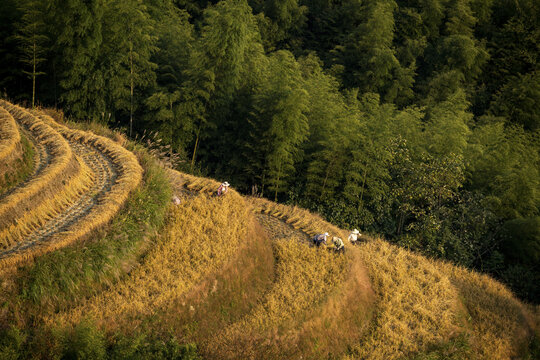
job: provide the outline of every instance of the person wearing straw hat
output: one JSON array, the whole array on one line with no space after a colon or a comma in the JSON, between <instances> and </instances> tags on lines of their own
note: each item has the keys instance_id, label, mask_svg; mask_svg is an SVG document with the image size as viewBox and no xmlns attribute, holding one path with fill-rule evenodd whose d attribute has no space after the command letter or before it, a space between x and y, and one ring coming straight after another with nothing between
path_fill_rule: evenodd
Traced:
<instances>
[{"instance_id":1,"label":"person wearing straw hat","mask_svg":"<svg viewBox=\"0 0 540 360\"><path fill-rule=\"evenodd\" d=\"M329 236L328 232L324 232L326 233L315 235L312 239L313 244L318 247L323 243L326 245L326 241L328 236Z\"/></svg>"},{"instance_id":2,"label":"person wearing straw hat","mask_svg":"<svg viewBox=\"0 0 540 360\"><path fill-rule=\"evenodd\" d=\"M226 180L225 182L223 182L217 190L217 196L220 196L226 194L228 190L229 184Z\"/></svg>"},{"instance_id":3,"label":"person wearing straw hat","mask_svg":"<svg viewBox=\"0 0 540 360\"><path fill-rule=\"evenodd\" d=\"M333 237L332 242L333 240L334 248L335 252L342 253L346 252L345 251L345 247L343 242L341 238L337 237Z\"/></svg>"},{"instance_id":4,"label":"person wearing straw hat","mask_svg":"<svg viewBox=\"0 0 540 360\"><path fill-rule=\"evenodd\" d=\"M350 234L348 238L348 239L353 245L358 243L358 239L361 235L357 229L354 229Z\"/></svg>"}]
</instances>

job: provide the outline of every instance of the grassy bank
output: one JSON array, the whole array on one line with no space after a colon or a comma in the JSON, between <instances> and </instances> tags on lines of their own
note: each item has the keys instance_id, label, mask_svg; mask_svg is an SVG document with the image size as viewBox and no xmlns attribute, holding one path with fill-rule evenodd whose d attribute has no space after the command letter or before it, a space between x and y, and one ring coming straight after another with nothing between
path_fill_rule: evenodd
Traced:
<instances>
[{"instance_id":1,"label":"grassy bank","mask_svg":"<svg viewBox=\"0 0 540 360\"><path fill-rule=\"evenodd\" d=\"M24 275L21 279L22 298L40 306L51 307L57 311L70 305L75 301L85 298L114 283L134 265L149 241L156 235L157 230L162 227L168 203L171 196L171 190L164 172L151 157L141 152L138 158L145 169L144 184L132 194L121 213L115 217L107 230L99 232L90 241L54 252L40 258L32 265L24 270Z\"/></svg>"},{"instance_id":2,"label":"grassy bank","mask_svg":"<svg viewBox=\"0 0 540 360\"><path fill-rule=\"evenodd\" d=\"M22 150L22 156L18 159L14 161L10 170L5 172L3 177L0 182L0 195L2 195L14 186L26 180L31 174L34 168L34 164L35 150L28 138L22 133L20 133L20 142Z\"/></svg>"}]
</instances>

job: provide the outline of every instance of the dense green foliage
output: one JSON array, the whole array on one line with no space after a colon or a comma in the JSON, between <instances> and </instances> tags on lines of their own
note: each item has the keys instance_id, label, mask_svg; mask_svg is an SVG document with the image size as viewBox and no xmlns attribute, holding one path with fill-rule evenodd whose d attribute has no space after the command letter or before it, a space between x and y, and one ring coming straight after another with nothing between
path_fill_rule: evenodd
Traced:
<instances>
[{"instance_id":1,"label":"dense green foliage","mask_svg":"<svg viewBox=\"0 0 540 360\"><path fill-rule=\"evenodd\" d=\"M0 331L0 358L8 360L43 358L50 359L103 360L140 359L195 360L200 359L195 344L179 344L173 336L165 340L157 338L152 334L147 334L143 331L139 331L127 336L119 333L107 338L104 333L91 323L85 321L72 328L56 328L52 330L39 328L30 329L28 334L15 327Z\"/></svg>"},{"instance_id":2,"label":"dense green foliage","mask_svg":"<svg viewBox=\"0 0 540 360\"><path fill-rule=\"evenodd\" d=\"M255 193L312 208L339 225L379 233L404 246L493 274L511 285L522 298L537 302L540 298L539 177L540 86L540 3L535 0L228 0L219 1L174 0L49 0L45 2L5 0L0 5L0 89L13 98L32 102L32 80L39 75L35 92L38 103L61 106L68 114L81 119L95 119L141 132L153 129L185 159L186 169L226 179L243 192ZM31 43L39 45L32 59Z\"/></svg>"}]
</instances>

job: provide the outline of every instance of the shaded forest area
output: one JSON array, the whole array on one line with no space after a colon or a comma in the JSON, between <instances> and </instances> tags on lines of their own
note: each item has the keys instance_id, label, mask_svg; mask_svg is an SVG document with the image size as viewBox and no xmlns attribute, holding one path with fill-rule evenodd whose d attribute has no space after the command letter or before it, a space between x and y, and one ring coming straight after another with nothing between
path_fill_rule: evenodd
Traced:
<instances>
[{"instance_id":1,"label":"shaded forest area","mask_svg":"<svg viewBox=\"0 0 540 360\"><path fill-rule=\"evenodd\" d=\"M534 0L225 0L219 2L180 0L5 0L0 3L0 90L3 96L30 104L60 107L71 117L125 127L131 135L157 130L162 141L184 157L183 169L227 180L237 189L315 210L337 225L377 233L402 246L494 275L511 286L520 297L537 304L540 300L540 178L539 174L540 124L540 2Z\"/></svg>"}]
</instances>

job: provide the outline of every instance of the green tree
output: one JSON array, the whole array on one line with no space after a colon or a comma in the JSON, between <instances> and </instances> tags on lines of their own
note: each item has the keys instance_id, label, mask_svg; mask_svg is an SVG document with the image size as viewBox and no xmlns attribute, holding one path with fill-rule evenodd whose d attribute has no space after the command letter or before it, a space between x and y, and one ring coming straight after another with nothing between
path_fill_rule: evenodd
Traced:
<instances>
[{"instance_id":1,"label":"green tree","mask_svg":"<svg viewBox=\"0 0 540 360\"><path fill-rule=\"evenodd\" d=\"M172 93L165 91L161 91L157 90L149 97L145 100L145 104L151 113L151 124L159 131L161 139L177 148L179 144L175 144L176 139L186 140L185 137L180 136L180 132L181 130L178 122L181 118L179 109L181 97L180 91L175 91ZM187 128L189 134L191 129Z\"/></svg>"},{"instance_id":2,"label":"green tree","mask_svg":"<svg viewBox=\"0 0 540 360\"><path fill-rule=\"evenodd\" d=\"M533 302L537 301L540 291L540 269L538 269L538 264L540 260L540 217L536 216L528 218L519 218L508 221L503 225L507 233L502 243L501 248L505 256L507 267L503 270L501 275L504 281L510 284L514 291L521 297Z\"/></svg>"},{"instance_id":3,"label":"green tree","mask_svg":"<svg viewBox=\"0 0 540 360\"><path fill-rule=\"evenodd\" d=\"M516 218L523 218L536 216L539 214L540 200L539 148L538 135L525 132L522 128L517 126L505 127L502 119L484 118L485 124L477 127L474 131L467 153L468 173L468 188L481 192L487 196L490 201L490 207L500 218L510 220Z\"/></svg>"},{"instance_id":4,"label":"green tree","mask_svg":"<svg viewBox=\"0 0 540 360\"><path fill-rule=\"evenodd\" d=\"M103 64L106 69L108 89L111 102L115 109L128 111L129 115L129 135L132 136L133 120L133 115L137 105L135 101L135 92L136 88L144 89L153 85L155 81L155 73L156 65L151 60L152 54L157 50L156 45L157 38L153 35L154 25L142 0L111 0L107 5L104 18L103 45L101 49Z\"/></svg>"},{"instance_id":5,"label":"green tree","mask_svg":"<svg viewBox=\"0 0 540 360\"><path fill-rule=\"evenodd\" d=\"M154 20L154 33L157 38L156 46L159 50L153 53L150 61L157 65L155 87L146 91L149 95L145 101L144 128L158 131L161 139L172 146L176 151L183 153L187 150L187 145L191 142L194 130L191 118L183 115L187 112L186 106L190 104L183 92L183 84L187 79L184 73L187 68L190 54L193 44L193 26L189 23L187 11L179 10L171 1L162 1L158 2L149 2L148 7L149 16Z\"/></svg>"},{"instance_id":6,"label":"green tree","mask_svg":"<svg viewBox=\"0 0 540 360\"><path fill-rule=\"evenodd\" d=\"M464 91L459 89L455 93L450 96L444 101L435 104L427 108L426 112L425 141L425 147L428 152L437 156L445 156L451 153L458 155L463 155L466 148L470 132L469 125L472 120L472 114L467 111L469 104L466 99Z\"/></svg>"},{"instance_id":7,"label":"green tree","mask_svg":"<svg viewBox=\"0 0 540 360\"><path fill-rule=\"evenodd\" d=\"M306 184L306 196L318 201L322 201L334 197L342 181L349 148L353 137L351 129L351 125L358 114L355 106L348 106L346 98L339 92L339 84L335 78L324 73L317 57L312 54L300 60L301 67L304 79L304 87L308 95L308 110L306 114L309 124L309 137L304 146L307 165L305 176Z\"/></svg>"},{"instance_id":8,"label":"green tree","mask_svg":"<svg viewBox=\"0 0 540 360\"><path fill-rule=\"evenodd\" d=\"M346 43L342 56L345 67L344 80L346 86L359 88L360 93L372 92L380 94L381 98L384 102L393 102L399 97L405 100L412 97L413 70L401 67L392 47L395 26L394 15L397 6L396 1L367 0L363 5L363 22L352 33Z\"/></svg>"},{"instance_id":9,"label":"green tree","mask_svg":"<svg viewBox=\"0 0 540 360\"><path fill-rule=\"evenodd\" d=\"M288 180L295 170L294 165L301 157L301 145L307 138L309 127L306 116L308 101L306 92L302 86L302 79L299 66L292 54L286 51L278 51L270 56L266 77L254 96L254 111L253 115L256 120L256 136L264 142L267 147L262 149L264 154L263 177L263 185L267 185L274 194L273 198L277 200L277 195L285 191Z\"/></svg>"},{"instance_id":10,"label":"green tree","mask_svg":"<svg viewBox=\"0 0 540 360\"><path fill-rule=\"evenodd\" d=\"M465 178L464 173L465 168L461 156L452 154L441 158L436 158L427 154L422 155L420 159L413 161L405 154L405 163L410 164L407 168L401 167L397 180L400 184L393 189L397 202L398 208L397 235L407 233L398 240L401 244L412 249L416 249L433 256L449 258L449 250L461 246L456 238L448 221L449 216L453 214L451 208L454 202L459 203L459 190L463 184Z\"/></svg>"},{"instance_id":11,"label":"green tree","mask_svg":"<svg viewBox=\"0 0 540 360\"><path fill-rule=\"evenodd\" d=\"M443 59L449 69L456 69L462 71L467 78L474 78L480 73L481 67L488 58L488 54L485 49L483 44L474 38L474 28L477 22L471 8L470 0L451 0L447 6L447 19L443 33L445 35L439 45L439 56Z\"/></svg>"},{"instance_id":12,"label":"green tree","mask_svg":"<svg viewBox=\"0 0 540 360\"><path fill-rule=\"evenodd\" d=\"M492 22L490 42L492 57L491 66L486 70L487 80L498 88L495 84L500 83L500 77L515 76L538 70L538 61L540 53L540 8L536 0L496 0L492 10Z\"/></svg>"},{"instance_id":13,"label":"green tree","mask_svg":"<svg viewBox=\"0 0 540 360\"><path fill-rule=\"evenodd\" d=\"M503 249L509 260L513 262L521 263L533 266L540 261L540 216L528 218L519 218L505 222L505 227L509 235L503 245Z\"/></svg>"},{"instance_id":14,"label":"green tree","mask_svg":"<svg viewBox=\"0 0 540 360\"><path fill-rule=\"evenodd\" d=\"M26 77L21 70L21 62L22 54L20 54L20 43L16 40L18 24L19 24L23 15L19 9L18 0L5 0L0 2L0 90L4 94L9 94L10 97L17 100L28 99L28 91Z\"/></svg>"},{"instance_id":15,"label":"green tree","mask_svg":"<svg viewBox=\"0 0 540 360\"><path fill-rule=\"evenodd\" d=\"M201 35L194 48L186 72L188 80L184 89L187 101L193 104L186 107L189 111L185 116L189 116L195 125L195 141L192 153L192 169L195 162L201 139L209 136L209 130L214 130L224 126L224 122L235 93L240 87L245 65L251 57L256 57L263 52L255 21L250 8L245 0L224 0L213 6L206 9L204 13L204 24L201 30ZM216 153L210 150L206 153ZM209 144L210 148L215 144Z\"/></svg>"},{"instance_id":16,"label":"green tree","mask_svg":"<svg viewBox=\"0 0 540 360\"><path fill-rule=\"evenodd\" d=\"M264 2L263 10L265 14L271 21L258 22L262 25L265 25L262 32L264 33L272 48L277 45L279 49L284 47L282 43L299 34L306 22L307 7L299 4L299 0L268 0Z\"/></svg>"},{"instance_id":17,"label":"green tree","mask_svg":"<svg viewBox=\"0 0 540 360\"><path fill-rule=\"evenodd\" d=\"M56 44L57 50L60 55L60 84L63 90L61 97L65 110L70 114L79 119L90 118L99 119L106 110L106 98L105 75L100 65L100 59L102 40L102 25L105 6L103 0L51 0L51 8L56 34Z\"/></svg>"},{"instance_id":18,"label":"green tree","mask_svg":"<svg viewBox=\"0 0 540 360\"><path fill-rule=\"evenodd\" d=\"M387 182L389 177L387 164L390 160L387 145L390 139L389 132L389 121L393 112L393 106L380 106L378 94L369 93L362 97L360 103L360 115L356 122L353 132L352 146L350 150L350 159L347 165L343 195L357 212L363 226L370 225L376 220L371 205L377 207L382 204L381 200L384 193L388 191Z\"/></svg>"},{"instance_id":19,"label":"green tree","mask_svg":"<svg viewBox=\"0 0 540 360\"><path fill-rule=\"evenodd\" d=\"M23 70L23 73L27 75L32 82L32 99L31 103L33 108L35 106L36 92L36 79L39 75L43 75L44 71L40 71L41 65L46 59L43 57L47 54L49 38L46 33L46 26L45 22L46 10L46 5L43 1L31 0L24 0L19 3L19 9L23 14L18 29L18 34L16 37L19 42L21 54L23 55L21 61L28 70Z\"/></svg>"},{"instance_id":20,"label":"green tree","mask_svg":"<svg viewBox=\"0 0 540 360\"><path fill-rule=\"evenodd\" d=\"M430 100L443 101L450 96L460 88L465 90L470 97L477 94L474 89L477 81L489 57L488 53L485 48L485 41L476 38L474 33L477 21L471 8L470 0L450 0L445 4L444 13L445 17L439 28L439 34L432 41L426 49L421 69L422 77L419 81L419 91Z\"/></svg>"},{"instance_id":21,"label":"green tree","mask_svg":"<svg viewBox=\"0 0 540 360\"><path fill-rule=\"evenodd\" d=\"M502 88L493 101L490 108L490 112L497 116L504 117L512 123L523 125L526 130L535 130L540 129L540 70L536 72L512 77Z\"/></svg>"}]
</instances>

